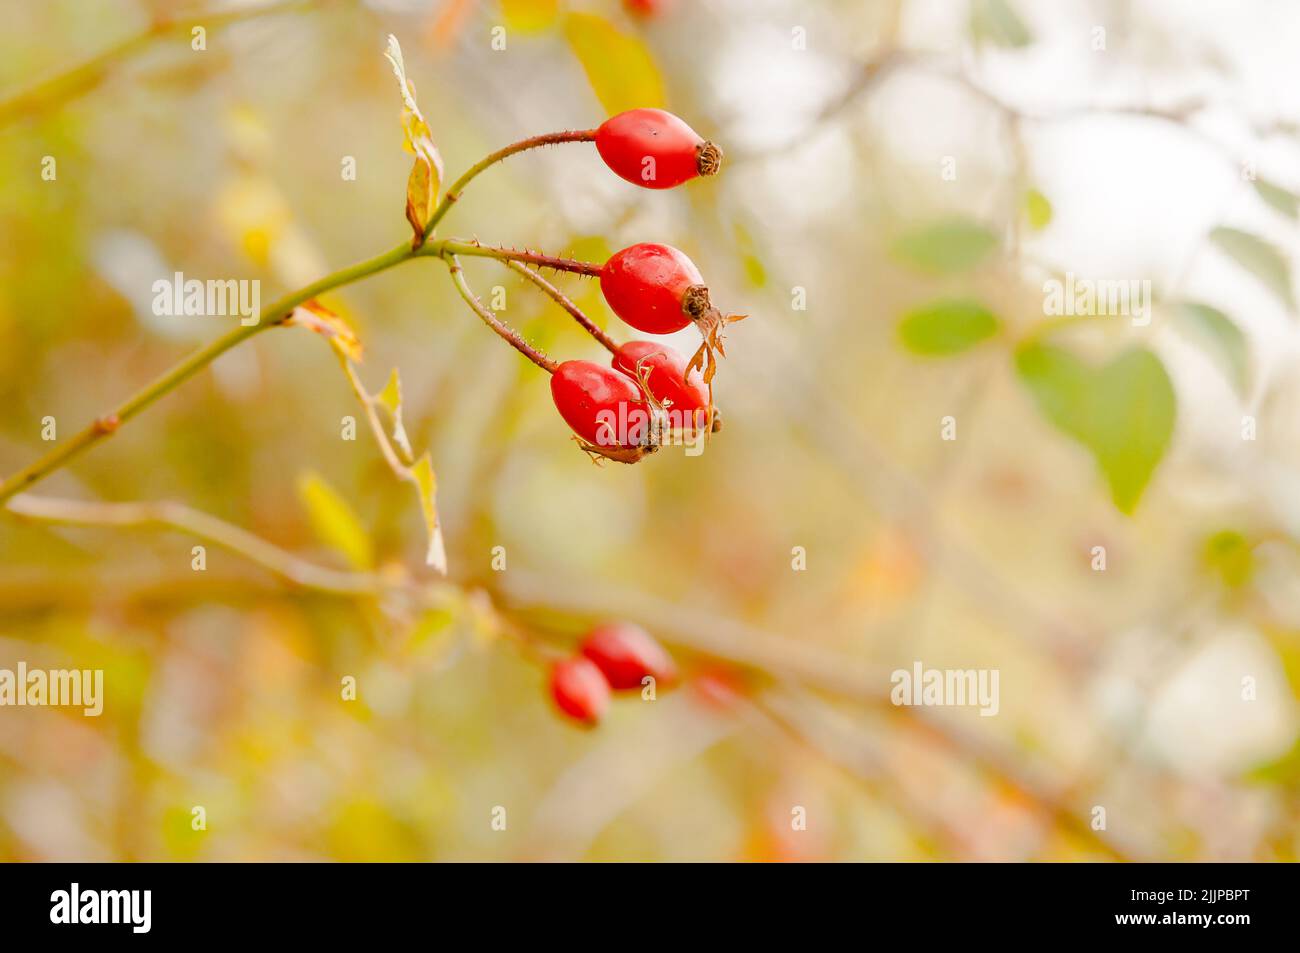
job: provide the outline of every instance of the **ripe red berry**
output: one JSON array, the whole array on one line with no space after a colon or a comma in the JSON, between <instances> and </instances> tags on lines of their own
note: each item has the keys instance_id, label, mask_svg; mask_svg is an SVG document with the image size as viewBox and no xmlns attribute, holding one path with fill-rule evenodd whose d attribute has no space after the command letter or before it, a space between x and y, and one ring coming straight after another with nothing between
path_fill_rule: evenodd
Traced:
<instances>
[{"instance_id":1,"label":"ripe red berry","mask_svg":"<svg viewBox=\"0 0 1300 953\"><path fill-rule=\"evenodd\" d=\"M611 623L594 627L584 640L581 647L582 654L599 668L614 690L640 689L645 676L652 676L660 688L670 685L677 680L677 668L669 654L656 640L640 627L626 623Z\"/></svg>"},{"instance_id":2,"label":"ripe red berry","mask_svg":"<svg viewBox=\"0 0 1300 953\"><path fill-rule=\"evenodd\" d=\"M719 147L703 139L680 118L661 109L641 108L626 111L608 119L598 128L595 141L599 153L610 169L627 181L646 188L663 189L675 187L698 175L709 176L717 173L721 165L722 153Z\"/></svg>"},{"instance_id":3,"label":"ripe red berry","mask_svg":"<svg viewBox=\"0 0 1300 953\"><path fill-rule=\"evenodd\" d=\"M560 710L569 716L588 725L594 725L605 715L610 699L610 685L600 668L587 658L579 656L554 662L550 674L550 690L553 698Z\"/></svg>"},{"instance_id":4,"label":"ripe red berry","mask_svg":"<svg viewBox=\"0 0 1300 953\"><path fill-rule=\"evenodd\" d=\"M694 263L679 250L663 244L641 243L621 250L608 259L601 270L600 281L602 293L613 311L630 326L646 333L667 334L680 330L710 309L707 287Z\"/></svg>"},{"instance_id":5,"label":"ripe red berry","mask_svg":"<svg viewBox=\"0 0 1300 953\"><path fill-rule=\"evenodd\" d=\"M633 340L620 346L612 359L612 366L636 379L644 379L650 394L670 411L679 413L684 424L689 426L697 424L696 411L707 414L709 406L709 392L699 367L687 372L687 359L678 351L660 343Z\"/></svg>"},{"instance_id":6,"label":"ripe red berry","mask_svg":"<svg viewBox=\"0 0 1300 953\"><path fill-rule=\"evenodd\" d=\"M628 376L590 361L565 361L552 374L551 387L554 402L561 415L578 436L591 445L610 448L639 446L647 440L650 422L650 409L638 385Z\"/></svg>"}]
</instances>

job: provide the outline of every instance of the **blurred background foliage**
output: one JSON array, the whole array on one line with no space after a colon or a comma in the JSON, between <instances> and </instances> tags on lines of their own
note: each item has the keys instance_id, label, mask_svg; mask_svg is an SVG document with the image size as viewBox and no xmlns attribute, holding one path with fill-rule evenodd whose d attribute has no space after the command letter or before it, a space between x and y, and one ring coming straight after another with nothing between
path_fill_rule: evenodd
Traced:
<instances>
[{"instance_id":1,"label":"blurred background foliage","mask_svg":"<svg viewBox=\"0 0 1300 953\"><path fill-rule=\"evenodd\" d=\"M475 182L438 232L598 261L634 241L670 242L694 258L723 309L752 316L732 331L716 390L727 426L698 458L667 450L636 466L592 466L553 409L544 376L481 327L435 262L414 262L324 297L365 343L359 373L373 392L400 368L406 432L435 465L449 577L427 570L420 510L366 435L340 440L340 420L359 408L324 340L278 329L235 351L36 491L90 501L183 501L318 566L378 579L374 593L347 596L290 584L236 553L209 546L205 571L192 569L193 533L0 519L0 664L105 669L107 703L99 720L49 708L0 711L0 859L1293 859L1300 839L1300 587L1294 260L1300 91L1289 81L1300 12L1272 2L662 0L320 0L212 25L202 52L160 18L248 8L128 1L7 3L0 47L0 469L10 473L42 452L42 417L68 435L226 326L230 318L154 316L152 281L171 276L261 279L264 301L401 241L407 170L385 37L396 34L450 177L503 143L555 129L588 128L628 106L665 105L727 151L722 175L660 194L609 175L590 146L566 145L514 158ZM539 663L601 618L634 619L667 643L689 674L685 686L650 703L621 699L598 731L576 731L549 708ZM481 295L504 288L503 316L554 357L601 359L598 347L520 278L489 261L466 264ZM890 671L925 666L1000 670L1001 713L889 706ZM1067 277L1152 281L1152 319L1047 317L1044 282ZM616 337L628 337L590 280L561 285Z\"/></svg>"}]
</instances>

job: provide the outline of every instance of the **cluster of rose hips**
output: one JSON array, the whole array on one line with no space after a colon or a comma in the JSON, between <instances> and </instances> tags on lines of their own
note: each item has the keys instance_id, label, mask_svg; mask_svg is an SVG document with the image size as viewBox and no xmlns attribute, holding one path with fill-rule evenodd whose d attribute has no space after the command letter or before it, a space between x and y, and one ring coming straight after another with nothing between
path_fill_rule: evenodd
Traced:
<instances>
[{"instance_id":1,"label":"cluster of rose hips","mask_svg":"<svg viewBox=\"0 0 1300 953\"><path fill-rule=\"evenodd\" d=\"M594 627L581 642L577 654L553 663L550 672L550 692L558 708L567 716L587 726L596 725L607 711L612 691L640 690L653 678L656 688L667 688L676 683L678 675L675 664L665 649L642 628L628 623L609 623Z\"/></svg>"},{"instance_id":2,"label":"cluster of rose hips","mask_svg":"<svg viewBox=\"0 0 1300 953\"><path fill-rule=\"evenodd\" d=\"M711 432L721 425L712 402L712 380L717 367L714 353L723 354L721 329L739 316L724 317L712 304L700 271L684 253L664 244L640 243L617 252L598 269L601 291L612 311L631 327L651 335L672 334L694 323L703 336L703 344L690 361L668 345L638 339L614 348L610 367L584 360L565 361L554 369L551 386L554 403L585 449L615 460L632 463L658 448L662 433L654 424L671 408L676 427ZM634 109L610 118L596 130L594 142L607 166L622 178L645 188L662 189L674 187L696 177L716 174L721 165L722 151L672 114L656 109ZM611 420L634 421L645 425L615 429Z\"/></svg>"}]
</instances>

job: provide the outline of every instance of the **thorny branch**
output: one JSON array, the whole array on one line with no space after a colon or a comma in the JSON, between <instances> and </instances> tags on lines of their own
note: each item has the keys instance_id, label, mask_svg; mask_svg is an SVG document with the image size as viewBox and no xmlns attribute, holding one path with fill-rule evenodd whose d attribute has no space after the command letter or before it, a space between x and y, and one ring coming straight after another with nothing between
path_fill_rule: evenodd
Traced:
<instances>
[{"instance_id":1,"label":"thorny branch","mask_svg":"<svg viewBox=\"0 0 1300 953\"><path fill-rule=\"evenodd\" d=\"M617 352L618 346L609 335L600 328L570 299L544 277L516 259L509 259L504 262L510 269L520 274L550 297L567 312L596 340L612 354Z\"/></svg>"}]
</instances>

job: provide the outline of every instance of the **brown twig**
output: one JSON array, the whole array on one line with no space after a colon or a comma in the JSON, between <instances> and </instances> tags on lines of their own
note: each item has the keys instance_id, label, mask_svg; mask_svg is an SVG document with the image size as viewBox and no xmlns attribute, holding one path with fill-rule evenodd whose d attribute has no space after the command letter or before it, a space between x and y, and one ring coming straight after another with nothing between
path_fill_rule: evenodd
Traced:
<instances>
[{"instance_id":1,"label":"brown twig","mask_svg":"<svg viewBox=\"0 0 1300 953\"><path fill-rule=\"evenodd\" d=\"M20 518L55 524L115 527L164 527L188 533L239 554L293 584L318 591L351 596L380 596L400 585L376 573L340 571L311 563L237 526L183 504L168 501L154 502L92 502L20 494L9 501L8 510Z\"/></svg>"},{"instance_id":2,"label":"brown twig","mask_svg":"<svg viewBox=\"0 0 1300 953\"><path fill-rule=\"evenodd\" d=\"M499 336L540 368L553 374L559 364L530 346L518 332L501 321L491 310L485 307L469 286L464 276L464 271L456 255L448 251L442 254L449 268L453 282L463 298L477 315Z\"/></svg>"},{"instance_id":3,"label":"brown twig","mask_svg":"<svg viewBox=\"0 0 1300 953\"><path fill-rule=\"evenodd\" d=\"M617 353L618 344L600 328L570 299L544 277L517 260L504 261L505 265L523 276L550 297L566 311L596 340L612 354Z\"/></svg>"}]
</instances>

